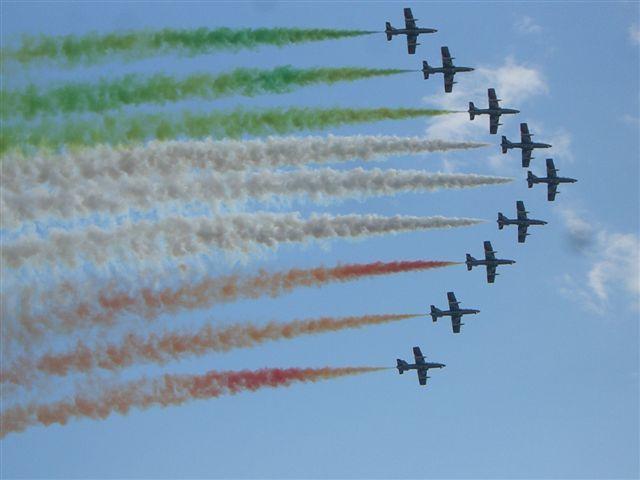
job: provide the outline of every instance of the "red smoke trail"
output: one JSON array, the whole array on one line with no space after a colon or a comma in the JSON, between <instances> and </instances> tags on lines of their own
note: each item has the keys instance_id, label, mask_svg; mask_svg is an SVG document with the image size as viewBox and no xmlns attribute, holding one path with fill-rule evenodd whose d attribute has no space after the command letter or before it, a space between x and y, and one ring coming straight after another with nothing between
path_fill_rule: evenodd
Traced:
<instances>
[{"instance_id":1,"label":"red smoke trail","mask_svg":"<svg viewBox=\"0 0 640 480\"><path fill-rule=\"evenodd\" d=\"M163 313L172 313L179 310L209 307L214 304L232 302L242 298L257 298L263 296L277 297L299 287L319 287L330 283L351 281L366 277L439 268L457 264L457 262L429 261L414 261L380 262L364 264L350 264L333 267L320 267L309 269L293 269L282 272L273 272L261 271L255 276L245 276L235 275L219 277L210 277L196 283L186 284L177 289L167 288L159 290L144 288L138 291L121 291L117 286L113 285L96 292L96 301L87 302L80 299L69 308L56 307L56 295L66 298L74 296L71 286L66 285L65 290L53 295L49 303L53 304L48 310L47 315L31 315L27 312L21 315L21 322L27 332L34 336L53 330L69 331L78 328L112 324L116 316L127 313L151 319ZM21 304L28 305L28 298ZM55 323L52 319L58 319L60 323Z\"/></svg>"},{"instance_id":2,"label":"red smoke trail","mask_svg":"<svg viewBox=\"0 0 640 480\"><path fill-rule=\"evenodd\" d=\"M54 375L65 375L71 372L87 372L98 368L112 370L121 369L131 365L146 362L162 363L187 356L202 355L212 352L224 352L232 349L252 347L268 341L294 338L303 335L316 334L339 330L393 322L417 317L420 314L385 314L342 317L327 317L286 322L270 322L265 325L239 324L218 328L207 325L192 333L182 333L170 332L160 335L152 334L145 337L133 334L127 334L122 342L101 345L94 348L81 342L71 351L59 354L48 354L33 362L25 359L0 373L0 380L17 384L28 384L36 371Z\"/></svg>"},{"instance_id":3,"label":"red smoke trail","mask_svg":"<svg viewBox=\"0 0 640 480\"><path fill-rule=\"evenodd\" d=\"M155 380L141 380L104 390L94 397L77 395L72 398L49 404L33 404L8 408L0 416L0 438L12 432L20 432L30 426L39 424L47 426L56 423L64 425L72 418L84 418L103 419L115 412L126 414L133 408L145 409L157 405L162 406L179 405L191 400L214 398L223 395L232 395L245 391L253 391L266 387L284 387L296 382L313 382L345 376L355 375L386 369L379 367L354 367L334 368L315 368L264 369L253 371L222 372L212 371L202 375L165 375Z\"/></svg>"}]
</instances>

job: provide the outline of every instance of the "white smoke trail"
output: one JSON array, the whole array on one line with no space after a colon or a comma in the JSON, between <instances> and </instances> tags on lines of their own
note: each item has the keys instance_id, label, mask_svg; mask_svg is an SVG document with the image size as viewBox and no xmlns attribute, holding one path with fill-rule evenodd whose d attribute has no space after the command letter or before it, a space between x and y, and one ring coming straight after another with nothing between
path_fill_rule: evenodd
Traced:
<instances>
[{"instance_id":1,"label":"white smoke trail","mask_svg":"<svg viewBox=\"0 0 640 480\"><path fill-rule=\"evenodd\" d=\"M330 135L326 137L274 137L245 141L229 140L215 141L210 139L197 141L154 141L143 146L127 147L113 147L105 146L57 155L40 154L27 158L16 155L8 155L3 160L0 187L18 192L40 184L46 184L51 187L68 188L82 179L98 181L105 178L117 179L134 175L144 176L182 174L194 169L213 169L219 172L238 171L254 168L273 168L283 166L300 166L313 163L319 164L355 160L372 160L386 155L419 153L478 148L487 144L474 142L452 142L414 137L376 136L350 136L338 137Z\"/></svg>"},{"instance_id":2,"label":"white smoke trail","mask_svg":"<svg viewBox=\"0 0 640 480\"><path fill-rule=\"evenodd\" d=\"M1 253L3 267L18 268L30 262L39 266L64 264L73 267L81 258L99 265L114 259L143 261L164 259L206 253L213 249L247 253L259 247L275 247L279 244L340 237L354 238L427 229L471 226L483 220L464 218L397 216L387 217L375 215L345 215L341 216L315 215L305 220L297 214L256 213L252 214L236 214L217 217L171 217L155 222L150 221L128 222L114 229L106 230L92 225L76 233L54 228L45 239L32 234L23 236L19 241L4 244Z\"/></svg>"},{"instance_id":3,"label":"white smoke trail","mask_svg":"<svg viewBox=\"0 0 640 480\"><path fill-rule=\"evenodd\" d=\"M146 209L157 207L159 203L200 201L214 206L247 200L249 198L268 200L275 196L307 196L313 199L389 195L401 192L422 191L431 191L443 188L465 188L511 182L510 178L469 174L430 173L418 170L370 169L357 168L347 171L328 169L306 170L288 172L261 172L193 175L168 175L152 178L135 175L116 180L109 178L96 182L81 182L68 189L48 189L43 187L20 194L8 191L1 193L2 226L13 227L25 221L50 217L68 218L99 213L119 214L126 212L131 208Z\"/></svg>"}]
</instances>

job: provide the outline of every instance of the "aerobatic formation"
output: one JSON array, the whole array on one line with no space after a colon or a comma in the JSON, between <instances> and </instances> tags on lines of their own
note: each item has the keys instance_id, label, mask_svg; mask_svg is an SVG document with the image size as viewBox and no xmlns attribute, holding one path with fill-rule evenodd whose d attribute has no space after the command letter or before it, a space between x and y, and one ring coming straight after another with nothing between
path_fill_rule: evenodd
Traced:
<instances>
[{"instance_id":1,"label":"aerobatic formation","mask_svg":"<svg viewBox=\"0 0 640 480\"><path fill-rule=\"evenodd\" d=\"M0 382L3 386L0 438L35 425L65 424L72 418L104 419L111 414L202 399L394 369L371 366L210 371L202 375L171 375L103 385L48 403L9 401L15 389L37 389L50 378L105 370L113 372L147 363L163 364L173 360L348 329L356 329L422 317L450 317L452 333L460 335L464 317L481 313L478 308L462 308L453 290L446 292L448 307L430 305L429 312L332 316L257 324L245 322L170 331L139 332L134 326L117 340L107 335L139 318L152 330L156 318L241 300L281 296L303 286L316 288L376 276L438 269L458 265L486 267L487 283L495 283L498 266L516 264L515 260L498 258L490 240L484 240L484 258L476 259L467 252L465 261L428 260L357 263L216 275L209 267L216 262L226 265L231 255L250 257L265 250L274 252L283 245L477 225L483 219L434 216L329 215L245 210L247 202L269 203L289 199L314 202L506 184L511 178L462 173L450 174L405 169L357 168L335 170L316 166L343 162L381 160L389 156L476 149L487 144L414 137L385 136L272 136L245 140L244 136L280 135L375 121L468 113L471 120L488 114L490 134L497 134L501 116L519 114L519 110L501 107L495 88L488 87L488 108L478 108L470 101L467 112L413 108L306 108L240 109L207 113L184 112L180 115L116 113L128 106L142 104L150 106L184 100L286 93L311 84L345 82L417 71L389 68L297 68L287 66L264 70L240 67L228 73L192 75L181 80L165 75L130 75L111 80L72 82L59 86L2 91L0 115L5 123L0 141L3 169L0 179L0 231L2 235L2 365ZM300 29L222 29L170 30L27 39L20 48L3 48L3 58L20 65L49 60L64 67L98 62L114 55L127 60L172 52L189 55L341 39L377 33L365 30ZM449 46L440 46L442 67L422 62L423 79L442 73L445 94L453 92L455 74L474 71L473 67L454 65ZM520 148L522 168L529 168L534 150L553 146L533 140L527 123L520 123L520 143L502 136L501 152ZM438 32L433 28L419 28L410 8L404 8L405 28L384 27L387 40L404 34L409 55L415 54L419 35ZM498 212L497 227L517 226L517 243L525 243L529 227L547 225L547 221L529 218L523 201L517 199L515 219ZM414 363L396 359L398 374L416 369L419 385L427 386L428 370L445 368L445 363L428 362L419 345L413 347ZM526 184L547 183L547 201L554 201L560 184L578 180L559 176L553 160L548 157L544 178L527 171ZM68 334L72 346L63 351L52 347ZM44 271L53 277L47 282L34 281Z\"/></svg>"}]
</instances>

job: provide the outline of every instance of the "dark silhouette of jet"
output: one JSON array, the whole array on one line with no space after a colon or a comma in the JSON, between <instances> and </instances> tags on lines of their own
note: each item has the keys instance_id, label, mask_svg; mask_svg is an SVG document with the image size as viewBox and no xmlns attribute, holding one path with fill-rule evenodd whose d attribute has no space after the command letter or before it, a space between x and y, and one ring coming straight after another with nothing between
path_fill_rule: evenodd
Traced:
<instances>
[{"instance_id":1,"label":"dark silhouette of jet","mask_svg":"<svg viewBox=\"0 0 640 480\"><path fill-rule=\"evenodd\" d=\"M455 83L454 79L454 75L459 72L469 72L475 69L471 67L464 67L454 66L452 61L455 57L451 57L449 50L447 46L441 47L442 63L442 67L433 67L428 64L427 61L423 61L423 67L422 71L424 75L424 79L428 79L430 74L440 73L444 73L444 84L445 92L450 93Z\"/></svg>"},{"instance_id":2,"label":"dark silhouette of jet","mask_svg":"<svg viewBox=\"0 0 640 480\"><path fill-rule=\"evenodd\" d=\"M525 209L523 201L516 201L517 215L517 219L510 219L506 217L500 212L498 214L498 227L501 231L505 225L518 225L518 243L524 243L526 238L529 234L527 232L528 227L532 225L547 225L546 221L534 219L530 219L526 216L528 212Z\"/></svg>"},{"instance_id":3,"label":"dark silhouette of jet","mask_svg":"<svg viewBox=\"0 0 640 480\"><path fill-rule=\"evenodd\" d=\"M469 102L469 107L468 112L471 120L474 120L476 115L482 115L486 114L490 116L490 134L496 134L498 129L500 116L506 114L516 114L521 112L519 110L513 109L502 108L498 105L501 100L497 98L495 89L489 87L488 92L488 97L489 109L479 109L474 106L473 102Z\"/></svg>"},{"instance_id":4,"label":"dark silhouette of jet","mask_svg":"<svg viewBox=\"0 0 640 480\"><path fill-rule=\"evenodd\" d=\"M498 265L508 265L516 263L514 260L502 259L497 259L495 256L496 251L494 251L489 241L485 241L484 244L485 260L480 260L476 259L467 253L466 256L466 265L468 270L471 271L474 266L480 266L485 265L487 272L487 279L488 283L494 283L495 277L499 274L495 272Z\"/></svg>"},{"instance_id":5,"label":"dark silhouette of jet","mask_svg":"<svg viewBox=\"0 0 640 480\"><path fill-rule=\"evenodd\" d=\"M532 174L532 172L528 171L527 179L528 187L532 188L533 184L542 183L547 183L548 187L548 201L554 201L556 193L559 193L557 189L559 184L564 183L574 183L578 180L567 177L560 177L555 173L560 170L555 168L553 159L546 159L547 177L538 177Z\"/></svg>"},{"instance_id":6,"label":"dark silhouette of jet","mask_svg":"<svg viewBox=\"0 0 640 480\"><path fill-rule=\"evenodd\" d=\"M474 314L480 313L480 310L474 309L459 309L459 303L456 299L454 292L448 292L447 294L449 305L449 310L441 310L432 305L430 306L431 310L430 315L432 316L433 322L437 322L438 317L450 316L452 323L452 329L454 333L459 333L462 325L465 325L461 321L463 315Z\"/></svg>"},{"instance_id":7,"label":"dark silhouette of jet","mask_svg":"<svg viewBox=\"0 0 640 480\"><path fill-rule=\"evenodd\" d=\"M434 368L441 368L445 367L445 364L439 363L426 362L418 345L413 348L415 363L410 364L401 359L397 359L397 367L399 374L403 374L406 370L416 370L418 375L419 384L425 386L429 377L427 375L428 370Z\"/></svg>"},{"instance_id":8,"label":"dark silhouette of jet","mask_svg":"<svg viewBox=\"0 0 640 480\"><path fill-rule=\"evenodd\" d=\"M526 168L529 167L530 161L533 157L531 156L533 149L540 148L549 148L553 146L550 144L535 142L531 141L532 134L529 131L527 123L521 123L520 126L521 138L521 142L518 143L509 141L506 136L502 136L502 140L501 145L503 154L506 154L508 149L519 148L522 150L522 167Z\"/></svg>"},{"instance_id":9,"label":"dark silhouette of jet","mask_svg":"<svg viewBox=\"0 0 640 480\"><path fill-rule=\"evenodd\" d=\"M403 29L398 29L391 26L390 22L386 22L386 26L385 31L388 41L390 41L394 35L407 35L408 54L415 54L416 46L420 44L417 41L418 35L423 34L433 33L437 32L437 29L427 28L417 28L416 23L417 19L414 19L410 8L404 8L405 28Z\"/></svg>"}]
</instances>

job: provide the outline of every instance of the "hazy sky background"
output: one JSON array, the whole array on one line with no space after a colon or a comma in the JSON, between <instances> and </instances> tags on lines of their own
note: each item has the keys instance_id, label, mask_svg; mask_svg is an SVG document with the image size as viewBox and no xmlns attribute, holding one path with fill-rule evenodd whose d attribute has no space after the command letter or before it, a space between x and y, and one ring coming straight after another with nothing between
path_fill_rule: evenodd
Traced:
<instances>
[{"instance_id":1,"label":"hazy sky background","mask_svg":"<svg viewBox=\"0 0 640 480\"><path fill-rule=\"evenodd\" d=\"M189 57L167 56L69 69L51 67L4 72L1 79L6 87L137 73L223 72L236 67L313 66L349 66L419 69L423 59L440 66L440 46L448 44L457 64L477 67L477 72L457 74L453 94L445 96L441 74L424 81L420 72L329 86L312 86L288 94L189 101L163 107L167 110L281 106L426 107L466 110L469 101L486 108L486 88L495 87L503 106L521 109L521 115L504 117L497 136L488 135L488 119L460 114L440 119L384 122L311 133L426 135L439 138L484 141L492 145L475 151L390 158L376 167L507 175L516 179L509 185L321 204L294 202L279 209L310 212L464 216L487 219L487 223L476 227L285 247L245 261L220 260L212 268L219 272L333 265L337 263L423 259L464 261L465 252L481 258L483 240L491 240L500 257L517 259L517 265L501 267L495 284L487 285L483 269L467 272L463 266L296 291L280 298L244 301L163 319L160 325L186 327L212 321L218 324L339 315L426 312L430 303L445 308L447 291L454 290L463 306L483 311L466 322L461 335L453 335L447 318L434 325L429 318L293 340L168 364L128 369L122 379L168 372L202 373L210 369L366 365L394 366L396 357L411 360L411 347L419 344L428 358L448 366L432 373L427 388L420 388L414 371L400 377L394 370L312 384L303 384L109 417L106 421L76 420L65 426L34 427L0 441L3 477L157 477L307 477L386 478L405 477L636 478L639 472L638 403L639 55L639 3L558 3L411 2L419 26L438 28L438 34L421 36L416 55L408 56L404 37L387 42L382 33L344 40ZM383 30L385 20L401 27L403 3L298 3L2 2L2 44L24 34L76 34L146 28L245 27L299 26ZM544 157L553 157L561 174L579 179L575 185L562 185L555 203L547 202L544 185L527 189L518 151L500 154L500 134L517 141L520 121L528 122L535 140L554 144L554 148L533 154L532 172L544 175ZM515 226L499 231L495 222L498 210L513 218L516 200L523 200L532 217L550 221L547 226L532 228L525 244L517 244ZM37 398L48 402L84 378L80 376L48 386Z\"/></svg>"}]
</instances>

